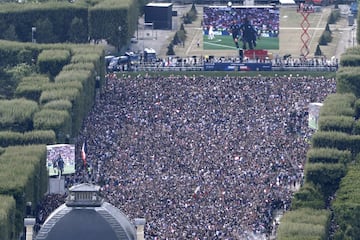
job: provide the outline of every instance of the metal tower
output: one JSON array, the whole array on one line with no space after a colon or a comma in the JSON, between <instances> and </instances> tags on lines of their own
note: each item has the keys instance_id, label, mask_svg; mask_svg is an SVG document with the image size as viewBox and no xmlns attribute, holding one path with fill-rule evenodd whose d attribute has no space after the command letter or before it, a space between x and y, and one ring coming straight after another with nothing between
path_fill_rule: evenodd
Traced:
<instances>
[{"instance_id":1,"label":"metal tower","mask_svg":"<svg viewBox=\"0 0 360 240\"><path fill-rule=\"evenodd\" d=\"M297 11L299 13L303 16L303 19L300 25L303 31L301 35L301 40L303 44L303 45L301 48L301 54L305 59L309 53L309 46L310 36L308 32L309 27L310 29L310 24L308 20L308 15L309 17L310 13L314 13L314 10L312 6L309 6L306 4L301 3L298 8Z\"/></svg>"}]
</instances>

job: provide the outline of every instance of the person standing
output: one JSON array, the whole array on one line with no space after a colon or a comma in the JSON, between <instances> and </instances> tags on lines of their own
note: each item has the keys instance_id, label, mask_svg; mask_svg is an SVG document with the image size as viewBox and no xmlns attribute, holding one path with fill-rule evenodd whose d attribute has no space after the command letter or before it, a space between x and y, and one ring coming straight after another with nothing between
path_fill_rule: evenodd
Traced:
<instances>
[{"instance_id":1,"label":"person standing","mask_svg":"<svg viewBox=\"0 0 360 240\"><path fill-rule=\"evenodd\" d=\"M231 24L229 28L229 32L230 31L232 35L233 41L234 42L237 49L239 49L239 40L241 36L241 28L239 24L237 23L236 19L234 19Z\"/></svg>"},{"instance_id":2,"label":"person standing","mask_svg":"<svg viewBox=\"0 0 360 240\"><path fill-rule=\"evenodd\" d=\"M239 41L241 37L241 28L239 24L237 23L236 19L233 19L232 23L229 28L230 33L231 32L233 40L238 51L239 55L240 62L244 61L243 60L243 58L244 52L243 54L243 49L241 49L239 45Z\"/></svg>"},{"instance_id":3,"label":"person standing","mask_svg":"<svg viewBox=\"0 0 360 240\"><path fill-rule=\"evenodd\" d=\"M59 176L63 175L64 167L64 161L60 153L59 154L56 161L57 161L58 170Z\"/></svg>"},{"instance_id":4,"label":"person standing","mask_svg":"<svg viewBox=\"0 0 360 240\"><path fill-rule=\"evenodd\" d=\"M246 18L245 17L244 22L240 28L242 33L243 47L243 49L246 49L246 44L248 45L249 49L254 49L254 48L256 45L256 41L257 33L255 29L251 24L248 18Z\"/></svg>"}]
</instances>

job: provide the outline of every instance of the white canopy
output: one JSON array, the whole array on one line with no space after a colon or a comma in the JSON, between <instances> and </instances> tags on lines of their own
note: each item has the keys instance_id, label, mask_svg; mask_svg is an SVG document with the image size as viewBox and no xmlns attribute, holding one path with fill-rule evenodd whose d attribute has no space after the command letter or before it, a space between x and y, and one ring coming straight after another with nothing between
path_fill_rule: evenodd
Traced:
<instances>
[{"instance_id":1,"label":"white canopy","mask_svg":"<svg viewBox=\"0 0 360 240\"><path fill-rule=\"evenodd\" d=\"M295 1L293 0L279 0L280 3L284 5L287 4L295 4Z\"/></svg>"}]
</instances>

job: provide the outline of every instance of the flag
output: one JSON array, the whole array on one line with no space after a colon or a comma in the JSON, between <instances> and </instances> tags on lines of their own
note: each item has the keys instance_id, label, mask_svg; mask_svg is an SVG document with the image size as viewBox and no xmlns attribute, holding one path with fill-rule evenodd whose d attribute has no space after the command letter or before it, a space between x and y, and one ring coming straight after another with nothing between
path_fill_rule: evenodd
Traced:
<instances>
[{"instance_id":1,"label":"flag","mask_svg":"<svg viewBox=\"0 0 360 240\"><path fill-rule=\"evenodd\" d=\"M86 142L84 142L82 146L81 153L81 157L83 161L84 166L86 166L86 162L87 164L86 159L86 155L87 149Z\"/></svg>"}]
</instances>

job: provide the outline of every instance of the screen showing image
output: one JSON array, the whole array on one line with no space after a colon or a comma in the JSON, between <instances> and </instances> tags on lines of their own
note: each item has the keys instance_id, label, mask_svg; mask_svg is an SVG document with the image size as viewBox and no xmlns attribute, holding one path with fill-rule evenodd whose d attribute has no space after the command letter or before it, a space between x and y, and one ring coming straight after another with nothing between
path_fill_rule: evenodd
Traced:
<instances>
[{"instance_id":1,"label":"screen showing image","mask_svg":"<svg viewBox=\"0 0 360 240\"><path fill-rule=\"evenodd\" d=\"M279 49L279 25L280 13L279 8L272 6L234 6L230 7L226 6L209 6L203 8L203 21L202 25L203 31L203 50L230 50L240 48L247 50L248 49L263 49L270 50Z\"/></svg>"},{"instance_id":2,"label":"screen showing image","mask_svg":"<svg viewBox=\"0 0 360 240\"><path fill-rule=\"evenodd\" d=\"M62 175L75 173L75 146L72 144L58 144L54 145L47 145L47 166L49 174L49 176L57 176L62 172L61 176Z\"/></svg>"}]
</instances>

